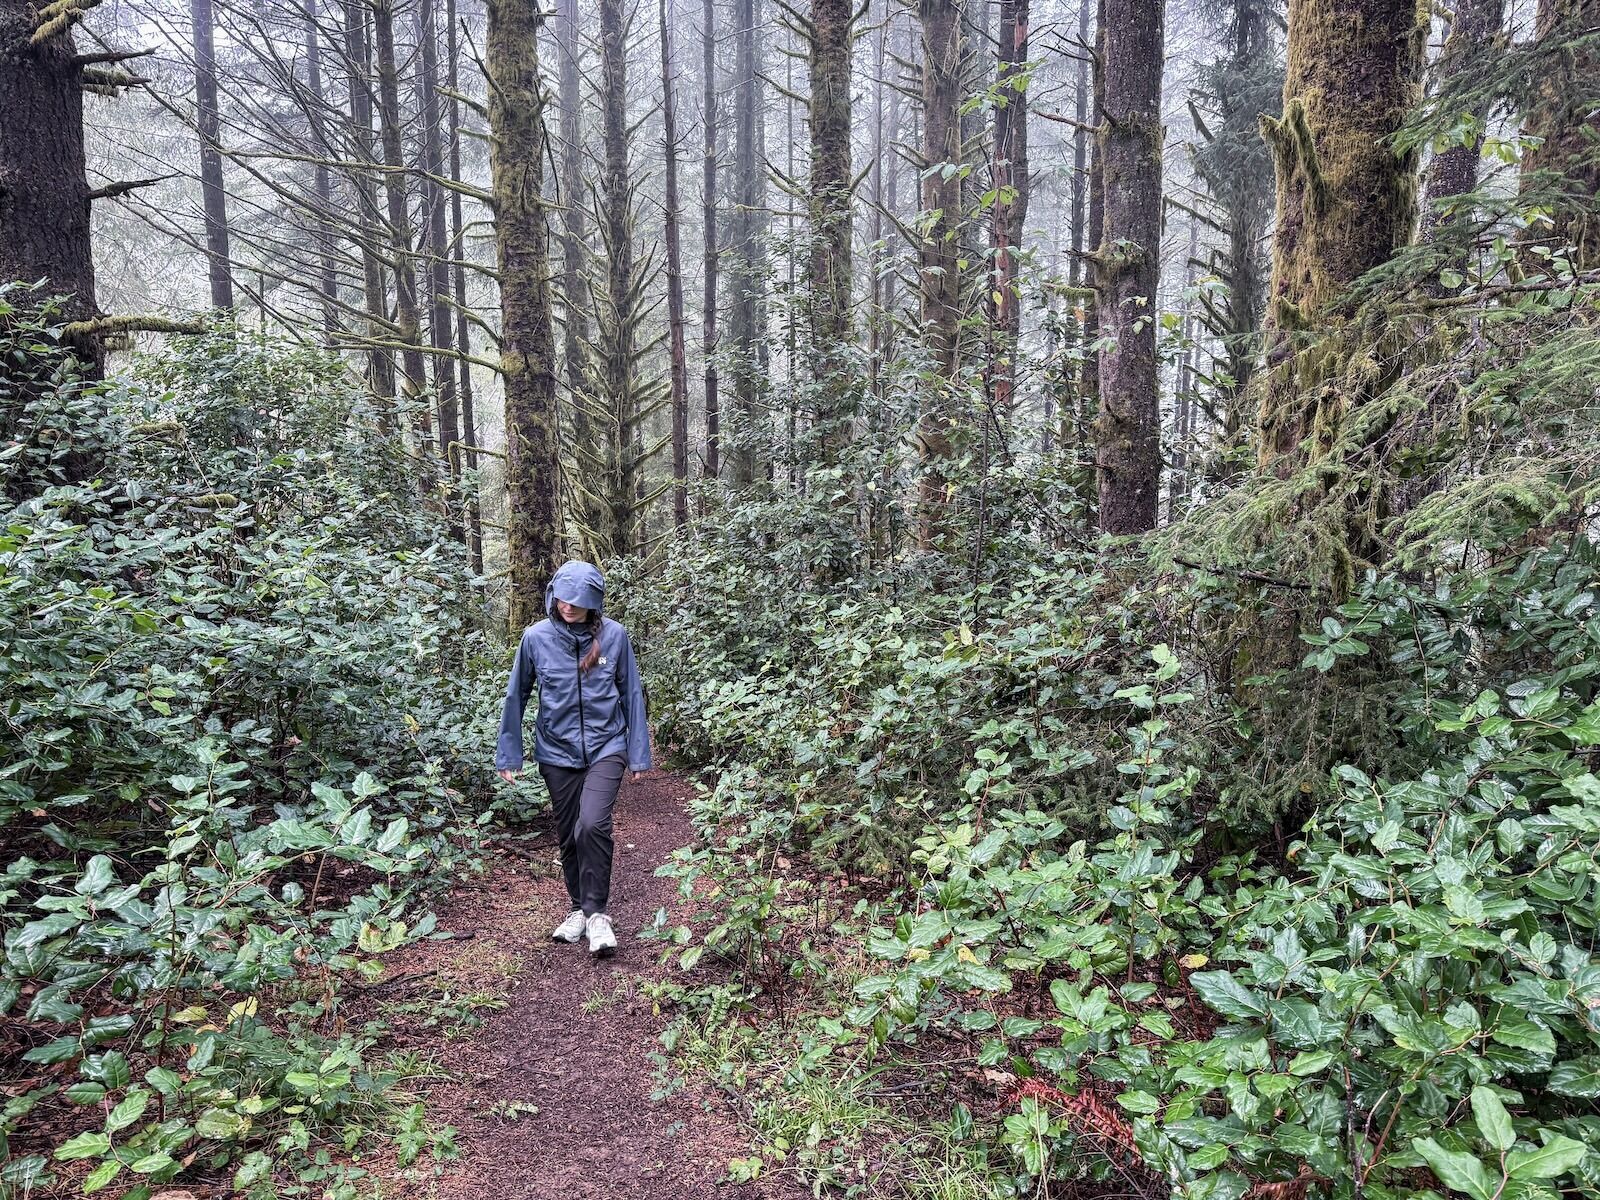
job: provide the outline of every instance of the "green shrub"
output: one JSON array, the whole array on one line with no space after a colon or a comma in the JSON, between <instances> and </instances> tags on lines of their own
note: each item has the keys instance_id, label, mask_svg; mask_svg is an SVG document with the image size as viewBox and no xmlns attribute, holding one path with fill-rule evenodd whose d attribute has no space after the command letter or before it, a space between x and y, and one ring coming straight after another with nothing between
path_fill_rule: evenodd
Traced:
<instances>
[{"instance_id":1,"label":"green shrub","mask_svg":"<svg viewBox=\"0 0 1600 1200\"><path fill-rule=\"evenodd\" d=\"M1 405L12 441L0 461L8 507L0 530L0 764L0 1007L28 1084L0 1113L0 1186L24 1192L90 1160L81 1190L145 1188L238 1165L236 1186L268 1188L274 1148L304 1149L320 1124L381 1098L386 1082L363 1058L373 1034L337 1034L342 978L382 973L382 954L434 930L422 904L436 872L470 865L482 806L464 793L484 780L484 720L497 685L459 665L485 656L483 637L464 621L473 587L465 556L418 493L409 462L336 360L223 330L139 360L133 374L86 386L48 343L49 310L5 313L0 349L13 364Z\"/></svg>"}]
</instances>

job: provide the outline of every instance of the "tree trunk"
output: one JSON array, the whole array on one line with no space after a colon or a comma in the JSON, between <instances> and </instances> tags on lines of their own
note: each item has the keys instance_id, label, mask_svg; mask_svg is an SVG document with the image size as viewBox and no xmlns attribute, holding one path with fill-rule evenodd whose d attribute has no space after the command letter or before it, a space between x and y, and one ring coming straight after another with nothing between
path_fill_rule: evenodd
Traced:
<instances>
[{"instance_id":1,"label":"tree trunk","mask_svg":"<svg viewBox=\"0 0 1600 1200\"><path fill-rule=\"evenodd\" d=\"M901 155L899 151L906 95L903 88L897 85L889 88L885 161L884 201L887 214L898 215L900 210ZM900 32L901 50L896 50L893 37L889 38L888 54L891 59L911 58L915 37L909 23L902 22ZM898 270L891 270L884 281L882 305L887 315L896 308L899 277ZM901 241L897 225L891 220L886 231L886 254L892 259ZM895 335L895 325L886 321L886 343L892 343ZM898 6L889 0L890 11L898 14ZM884 355L890 353L890 346L885 344Z\"/></svg>"},{"instance_id":2,"label":"tree trunk","mask_svg":"<svg viewBox=\"0 0 1600 1200\"><path fill-rule=\"evenodd\" d=\"M409 206L408 201L399 95L399 80L393 32L393 0L371 0L375 35L380 135L383 154L383 180L396 286L396 309L397 339L402 343L401 362L407 395L418 396L426 386ZM431 474L432 451L432 421L425 407L418 416L418 434L425 474Z\"/></svg>"},{"instance_id":3,"label":"tree trunk","mask_svg":"<svg viewBox=\"0 0 1600 1200\"><path fill-rule=\"evenodd\" d=\"M0 0L0 157L0 280L45 280L48 292L65 295L65 315L75 322L98 315L91 241L90 190L86 180L82 96L74 39L68 22L33 42L39 27L36 8L27 0ZM103 357L98 341L90 338L72 345L90 375L99 376Z\"/></svg>"},{"instance_id":4,"label":"tree trunk","mask_svg":"<svg viewBox=\"0 0 1600 1200\"><path fill-rule=\"evenodd\" d=\"M1082 339L1084 357L1081 364L1081 383L1078 403L1083 427L1087 430L1098 417L1100 406L1100 363L1103 352L1094 348L1101 335L1100 301L1097 293L1085 299ZM1095 259L1104 236L1105 212L1104 156L1098 132L1090 143L1086 245L1086 265L1091 289L1095 286ZM1097 131L1105 121L1105 53L1107 0L1096 0L1093 59L1090 74L1090 122Z\"/></svg>"},{"instance_id":5,"label":"tree trunk","mask_svg":"<svg viewBox=\"0 0 1600 1200\"><path fill-rule=\"evenodd\" d=\"M1413 0L1290 0L1283 116L1262 119L1262 130L1274 153L1277 184L1277 215L1266 327L1269 374L1263 386L1259 454L1262 463L1282 470L1303 459L1302 442L1315 433L1314 458L1329 444L1339 417L1325 406L1340 403L1330 391L1292 369L1295 335L1346 315L1346 292L1358 277L1385 262L1409 239L1416 215L1416 153L1397 154L1390 142L1417 98L1426 24Z\"/></svg>"},{"instance_id":6,"label":"tree trunk","mask_svg":"<svg viewBox=\"0 0 1600 1200\"><path fill-rule=\"evenodd\" d=\"M716 81L714 0L704 0L702 13L703 119L703 246L702 340L706 445L703 468L703 477L711 482L720 478L720 409L717 365L715 359L717 348L718 259L717 146L718 118Z\"/></svg>"},{"instance_id":7,"label":"tree trunk","mask_svg":"<svg viewBox=\"0 0 1600 1200\"><path fill-rule=\"evenodd\" d=\"M665 201L664 210L670 355L670 384L674 491L673 508L675 525L680 529L688 523L688 409L685 322L680 239L680 210L676 122L672 54L667 0L659 0L665 169Z\"/></svg>"},{"instance_id":8,"label":"tree trunk","mask_svg":"<svg viewBox=\"0 0 1600 1200\"><path fill-rule=\"evenodd\" d=\"M1087 356L1086 320L1093 303L1077 290L1084 287L1088 258L1099 235L1089 221L1087 205L1090 188L1090 105L1092 86L1090 74L1091 58L1099 52L1095 39L1094 0L1079 0L1077 62L1075 88L1075 128L1073 136L1073 172L1070 196L1070 224L1071 254L1068 275L1071 292L1068 302L1074 313L1069 342L1081 355L1075 371L1063 370L1059 437L1064 448L1077 446L1077 430L1087 375L1097 372L1097 364Z\"/></svg>"},{"instance_id":9,"label":"tree trunk","mask_svg":"<svg viewBox=\"0 0 1600 1200\"><path fill-rule=\"evenodd\" d=\"M455 362L451 356L453 325L449 307L449 259L444 191L438 182L444 171L438 90L438 43L433 0L423 0L418 6L418 40L420 49L419 116L422 127L423 168L422 195L426 211L425 233L428 251L425 275L430 344L432 348L432 382L438 414L439 448L444 461L446 485L446 519L452 535L458 542L465 539L464 523L457 501L461 471L460 444L461 440Z\"/></svg>"},{"instance_id":10,"label":"tree trunk","mask_svg":"<svg viewBox=\"0 0 1600 1200\"><path fill-rule=\"evenodd\" d=\"M852 277L851 56L855 0L812 0L809 30L811 173L808 201L811 207L810 326L812 369L819 388L817 419L824 463L836 463L853 436L855 390L850 374Z\"/></svg>"},{"instance_id":11,"label":"tree trunk","mask_svg":"<svg viewBox=\"0 0 1600 1200\"><path fill-rule=\"evenodd\" d=\"M563 261L561 294L564 318L563 373L568 395L573 406L575 443L589 447L593 440L587 408L583 347L589 336L587 313L589 304L584 277L586 240L581 109L580 35L576 0L556 0L558 59L561 224Z\"/></svg>"},{"instance_id":12,"label":"tree trunk","mask_svg":"<svg viewBox=\"0 0 1600 1200\"><path fill-rule=\"evenodd\" d=\"M1433 244L1445 238L1455 215L1447 210L1450 200L1476 190L1483 139L1482 130L1470 144L1450 146L1434 155L1429 167L1419 240ZM1461 81L1468 72L1487 63L1484 54L1501 32L1504 0L1460 0L1437 66L1442 88ZM1452 258L1453 263L1465 263L1468 252L1464 245ZM1481 120L1485 113L1480 109L1475 115Z\"/></svg>"},{"instance_id":13,"label":"tree trunk","mask_svg":"<svg viewBox=\"0 0 1600 1200\"><path fill-rule=\"evenodd\" d=\"M1155 316L1160 267L1163 25L1162 0L1106 0L1104 112L1098 135L1104 176L1104 231L1096 258L1096 287L1102 334L1110 343L1100 359L1100 408L1096 440L1100 530L1110 534L1130 534L1153 530L1158 518L1161 459Z\"/></svg>"},{"instance_id":14,"label":"tree trunk","mask_svg":"<svg viewBox=\"0 0 1600 1200\"><path fill-rule=\"evenodd\" d=\"M917 0L923 39L922 104L923 131L921 207L926 216L919 242L920 317L932 370L924 386L917 436L918 456L922 471L918 495L918 543L924 550L933 547L941 535L948 505L945 465L952 454L950 427L956 416L955 392L958 384L957 341L961 314L958 254L962 227L961 183L954 169L961 163L960 120L963 0Z\"/></svg>"},{"instance_id":15,"label":"tree trunk","mask_svg":"<svg viewBox=\"0 0 1600 1200\"><path fill-rule=\"evenodd\" d=\"M450 195L451 215L451 241L454 262L452 272L456 311L456 345L463 355L458 364L461 423L464 446L463 462L467 471L475 471L478 466L475 402L471 365L467 359L471 346L465 264L466 251L461 193L453 190ZM451 180L462 180L460 102L455 98L459 91L459 46L455 0L447 0L447 85L451 96L449 106L450 140L449 166ZM475 489L466 509L467 546L472 570L480 577L484 572L481 509Z\"/></svg>"},{"instance_id":16,"label":"tree trunk","mask_svg":"<svg viewBox=\"0 0 1600 1200\"><path fill-rule=\"evenodd\" d=\"M378 239L377 230L383 219L378 204L378 190L370 171L359 168L351 173L358 204L367 339L371 345L368 354L368 384L383 405L382 415L386 428L393 428L393 401L397 392L393 351L376 343L389 340L393 332L388 315L387 280L383 262L377 252ZM349 126L351 145L347 155L358 164L375 164L377 160L372 137L371 51L368 33L368 8L366 0L344 0L346 51L349 70L347 79L351 112Z\"/></svg>"},{"instance_id":17,"label":"tree trunk","mask_svg":"<svg viewBox=\"0 0 1600 1200\"><path fill-rule=\"evenodd\" d=\"M544 98L540 85L537 37L542 18L537 9L523 0L488 0L485 52L490 130L491 173L501 300L501 366L505 397L508 550L510 582L510 625L515 632L541 617L543 586L560 560L563 544L560 522L557 398L546 214L541 194L546 145Z\"/></svg>"},{"instance_id":18,"label":"tree trunk","mask_svg":"<svg viewBox=\"0 0 1600 1200\"><path fill-rule=\"evenodd\" d=\"M594 530L600 549L611 554L631 553L639 540L640 421L635 339L638 316L633 245L633 193L628 158L625 0L599 0L599 24L602 71L601 91L604 158L600 194L600 231L606 255L605 295L597 310L606 408L605 501L607 510L604 530ZM579 483L593 488L595 481L584 479Z\"/></svg>"},{"instance_id":19,"label":"tree trunk","mask_svg":"<svg viewBox=\"0 0 1600 1200\"><path fill-rule=\"evenodd\" d=\"M212 0L191 0L192 32L194 43L196 79L197 126L200 142L200 168L208 267L212 307L231 311L234 305L229 231L220 152L220 115L213 38Z\"/></svg>"},{"instance_id":20,"label":"tree trunk","mask_svg":"<svg viewBox=\"0 0 1600 1200\"><path fill-rule=\"evenodd\" d=\"M734 485L749 486L756 479L758 339L759 254L756 209L760 202L760 168L757 145L756 0L735 0L735 42L736 64L735 97L735 270L731 319L735 361L734 397L737 427L730 453Z\"/></svg>"},{"instance_id":21,"label":"tree trunk","mask_svg":"<svg viewBox=\"0 0 1600 1200\"><path fill-rule=\"evenodd\" d=\"M994 290L997 295L996 343L992 373L997 414L1008 419L1013 407L1021 323L1021 300L1016 258L1021 251L1029 200L1028 109L1024 69L1028 59L1029 35L1029 0L1000 0L997 84L993 161L996 196L992 214Z\"/></svg>"},{"instance_id":22,"label":"tree trunk","mask_svg":"<svg viewBox=\"0 0 1600 1200\"><path fill-rule=\"evenodd\" d=\"M890 16L887 9L879 17L875 36L874 55L873 125L870 155L872 188L871 241L868 262L870 297L868 336L868 396L881 403L881 360L885 319L883 300L884 214L886 202L885 191L885 155L889 152L885 137L885 105L888 35Z\"/></svg>"},{"instance_id":23,"label":"tree trunk","mask_svg":"<svg viewBox=\"0 0 1600 1200\"><path fill-rule=\"evenodd\" d=\"M1600 25L1600 0L1538 0L1535 32L1550 69L1543 73L1526 118L1526 133L1542 140L1526 152L1523 162L1523 190L1538 189L1552 210L1550 225L1530 228L1526 241L1544 243L1561 262L1568 262L1567 246L1571 248L1570 266L1580 271L1600 265L1600 50L1593 38ZM1569 44L1583 35L1589 40L1580 49ZM1524 255L1525 264L1537 261L1534 256Z\"/></svg>"},{"instance_id":24,"label":"tree trunk","mask_svg":"<svg viewBox=\"0 0 1600 1200\"><path fill-rule=\"evenodd\" d=\"M324 333L329 344L334 341L339 325L338 310L339 288L334 256L333 205L331 173L326 163L319 160L313 167L313 192L318 208L315 236L318 247L318 280L316 286L321 302ZM321 38L317 0L305 0L307 87L310 94L304 106L309 120L315 152L319 158L332 157L334 152L327 135L324 117L325 97L322 64Z\"/></svg>"},{"instance_id":25,"label":"tree trunk","mask_svg":"<svg viewBox=\"0 0 1600 1200\"><path fill-rule=\"evenodd\" d=\"M1185 259L1185 286L1181 328L1183 341L1173 402L1172 476L1169 488L1168 522L1178 519L1183 503L1190 491L1190 453L1196 407L1193 394L1198 360L1197 329L1193 291L1196 279L1199 221L1191 217L1189 225L1188 247Z\"/></svg>"}]
</instances>

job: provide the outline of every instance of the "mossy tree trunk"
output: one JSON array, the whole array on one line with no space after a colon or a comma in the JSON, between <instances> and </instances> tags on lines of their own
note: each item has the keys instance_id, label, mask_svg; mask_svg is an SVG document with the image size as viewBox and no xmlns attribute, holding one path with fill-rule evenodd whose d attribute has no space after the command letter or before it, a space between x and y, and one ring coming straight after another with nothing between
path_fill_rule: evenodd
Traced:
<instances>
[{"instance_id":1,"label":"mossy tree trunk","mask_svg":"<svg viewBox=\"0 0 1600 1200\"><path fill-rule=\"evenodd\" d=\"M1245 399L1259 359L1262 322L1270 268L1267 250L1275 200L1274 159L1259 130L1259 114L1282 103L1283 71L1272 32L1275 0L1230 0L1227 54L1204 64L1188 100L1200 138L1191 150L1191 162L1214 206L1214 225L1226 240L1206 254L1206 268L1226 286L1223 294L1200 293L1196 321L1220 343L1219 370L1213 372L1213 399L1206 406L1215 424L1215 454L1205 468L1224 482L1236 477L1240 466L1235 450L1244 442L1255 422L1245 416Z\"/></svg>"},{"instance_id":2,"label":"mossy tree trunk","mask_svg":"<svg viewBox=\"0 0 1600 1200\"><path fill-rule=\"evenodd\" d=\"M1335 434L1343 401L1341 390L1319 386L1292 362L1301 330L1324 330L1347 314L1350 284L1386 261L1409 240L1416 219L1416 153L1396 151L1391 140L1418 98L1427 9L1416 0L1289 0L1287 66L1282 117L1262 119L1262 130L1274 154L1277 196L1273 265L1266 318L1267 373L1263 379L1258 456L1264 466L1281 471L1322 453Z\"/></svg>"},{"instance_id":3,"label":"mossy tree trunk","mask_svg":"<svg viewBox=\"0 0 1600 1200\"><path fill-rule=\"evenodd\" d=\"M1095 260L1095 284L1101 336L1109 340L1099 363L1100 406L1096 433L1099 527L1108 534L1132 534L1151 530L1157 522L1161 464L1156 351L1156 311L1161 229L1161 77L1163 57L1163 0L1106 0L1104 42L1104 100L1098 136L1104 193L1104 225Z\"/></svg>"},{"instance_id":4,"label":"mossy tree trunk","mask_svg":"<svg viewBox=\"0 0 1600 1200\"><path fill-rule=\"evenodd\" d=\"M1541 57L1546 64L1526 120L1526 133L1542 140L1523 157L1524 189L1539 189L1552 210L1550 225L1532 228L1528 241L1542 244L1564 259L1569 246L1573 268L1583 271L1600 265L1600 43L1600 0L1538 0L1535 35L1547 53Z\"/></svg>"},{"instance_id":5,"label":"mossy tree trunk","mask_svg":"<svg viewBox=\"0 0 1600 1200\"><path fill-rule=\"evenodd\" d=\"M854 36L854 0L814 0L804 29L808 42L810 74L809 118L811 146L810 204L812 229L808 298L812 372L819 386L817 417L824 463L835 463L853 435L856 390L850 375L850 348L853 338L850 308L852 296L851 44Z\"/></svg>"},{"instance_id":6,"label":"mossy tree trunk","mask_svg":"<svg viewBox=\"0 0 1600 1200\"><path fill-rule=\"evenodd\" d=\"M917 510L918 544L927 550L940 540L948 508L947 463L953 453L951 426L955 419L959 364L958 345L961 318L959 253L962 225L960 166L962 157L960 121L963 0L918 0L923 46L922 80L923 160L918 256L921 325L930 363L930 374L923 384L916 445L921 470Z\"/></svg>"},{"instance_id":7,"label":"mossy tree trunk","mask_svg":"<svg viewBox=\"0 0 1600 1200\"><path fill-rule=\"evenodd\" d=\"M517 631L541 616L543 587L559 561L564 542L560 528L557 398L546 209L541 196L546 149L543 91L540 84L537 39L543 16L525 0L488 0L484 57L488 83L491 171L501 302L501 367L505 396L507 507L511 628Z\"/></svg>"}]
</instances>

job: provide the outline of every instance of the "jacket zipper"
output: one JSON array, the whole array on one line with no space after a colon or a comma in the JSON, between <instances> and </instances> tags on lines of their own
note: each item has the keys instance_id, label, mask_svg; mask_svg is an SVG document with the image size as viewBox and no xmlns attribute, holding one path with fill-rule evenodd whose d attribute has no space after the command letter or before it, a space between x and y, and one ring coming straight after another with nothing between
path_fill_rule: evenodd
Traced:
<instances>
[{"instance_id":1,"label":"jacket zipper","mask_svg":"<svg viewBox=\"0 0 1600 1200\"><path fill-rule=\"evenodd\" d=\"M581 653L579 645L575 637L574 642L574 653L577 687L578 709L580 721L580 756L585 769L589 765L587 749L586 724L584 719L583 706Z\"/></svg>"}]
</instances>

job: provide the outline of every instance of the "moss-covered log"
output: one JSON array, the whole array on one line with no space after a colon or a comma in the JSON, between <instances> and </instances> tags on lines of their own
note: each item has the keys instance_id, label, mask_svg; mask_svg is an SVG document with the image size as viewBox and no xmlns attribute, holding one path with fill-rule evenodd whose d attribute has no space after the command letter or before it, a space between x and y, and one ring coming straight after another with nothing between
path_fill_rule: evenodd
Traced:
<instances>
[{"instance_id":1,"label":"moss-covered log","mask_svg":"<svg viewBox=\"0 0 1600 1200\"><path fill-rule=\"evenodd\" d=\"M543 92L540 85L537 40L542 15L525 0L489 0L484 59L488 77L491 166L502 312L501 366L505 396L511 628L518 630L540 616L543 587L560 556L558 428L547 219L541 195L546 148Z\"/></svg>"},{"instance_id":2,"label":"moss-covered log","mask_svg":"<svg viewBox=\"0 0 1600 1200\"><path fill-rule=\"evenodd\" d=\"M1416 220L1416 152L1396 150L1392 138L1419 96L1427 7L1416 0L1290 0L1287 67L1282 117L1262 119L1262 130L1274 154L1278 194L1272 276L1266 320L1268 371L1263 379L1259 452L1263 464L1279 467L1300 460L1302 442L1316 432L1312 455L1329 440L1340 414L1323 410L1338 393L1314 386L1292 362L1299 331L1335 323L1343 316L1350 285L1409 241Z\"/></svg>"}]
</instances>

